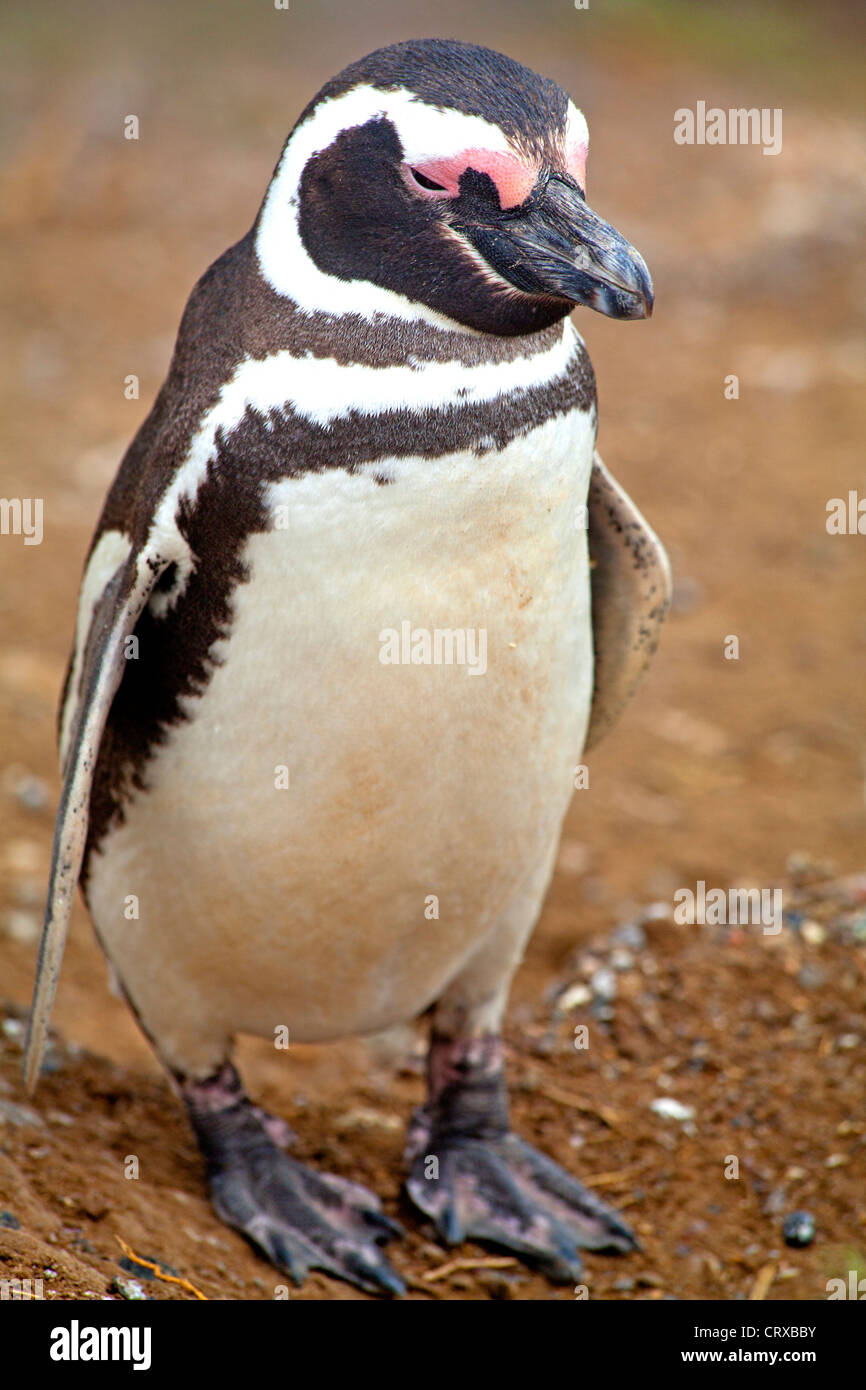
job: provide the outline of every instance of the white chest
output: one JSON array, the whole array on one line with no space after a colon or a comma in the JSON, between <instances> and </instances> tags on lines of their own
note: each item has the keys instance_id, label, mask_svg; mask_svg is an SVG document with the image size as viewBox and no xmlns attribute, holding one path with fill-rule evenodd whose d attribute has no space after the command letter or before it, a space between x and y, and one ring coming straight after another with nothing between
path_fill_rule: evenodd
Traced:
<instances>
[{"instance_id":1,"label":"white chest","mask_svg":"<svg viewBox=\"0 0 866 1390\"><path fill-rule=\"evenodd\" d=\"M95 923L123 979L135 977L138 1002L150 979L170 1031L179 1003L167 981L207 978L206 1005L240 1030L269 1031L273 1019L290 1021L297 1037L324 1038L380 1027L423 1009L546 857L558 835L583 741L592 693L590 589L583 511L591 464L594 432L587 413L552 419L498 453L392 460L385 486L369 474L312 473L271 487L274 529L248 538L244 555L250 578L233 592L233 623L204 696L187 702L188 720L174 727L145 774L149 792L135 797L93 861L89 897ZM142 922L131 932L118 904L140 889ZM424 916L431 896L439 906L435 924Z\"/></svg>"}]
</instances>

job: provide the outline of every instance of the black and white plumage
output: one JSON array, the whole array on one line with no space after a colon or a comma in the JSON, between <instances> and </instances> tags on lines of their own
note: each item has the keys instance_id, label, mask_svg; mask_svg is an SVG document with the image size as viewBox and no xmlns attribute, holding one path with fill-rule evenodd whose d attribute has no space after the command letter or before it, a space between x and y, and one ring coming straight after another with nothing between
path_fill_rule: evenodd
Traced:
<instances>
[{"instance_id":1,"label":"black and white plumage","mask_svg":"<svg viewBox=\"0 0 866 1390\"><path fill-rule=\"evenodd\" d=\"M576 1276L579 1244L629 1249L632 1237L613 1212L509 1131L499 1034L510 981L541 908L582 748L615 720L647 665L668 603L668 566L658 540L594 454L596 414L593 368L567 313L581 303L621 318L647 315L653 291L641 257L585 203L586 121L560 88L499 54L458 42L416 41L372 53L324 86L291 133L252 231L211 266L189 297L166 384L126 455L102 513L85 571L60 728L64 778L26 1064L31 1089L37 1078L74 889L80 878L96 931L139 1021L180 1088L207 1162L216 1209L298 1279L314 1264L375 1290L401 1288L379 1247L395 1230L362 1188L306 1170L273 1146L228 1059L236 1032L314 1041L379 1030L434 1007L429 1103L412 1124L409 1193L451 1242L472 1234L511 1247L559 1279ZM409 620L415 629L485 632L486 672L450 664L382 664L379 635Z\"/></svg>"}]
</instances>

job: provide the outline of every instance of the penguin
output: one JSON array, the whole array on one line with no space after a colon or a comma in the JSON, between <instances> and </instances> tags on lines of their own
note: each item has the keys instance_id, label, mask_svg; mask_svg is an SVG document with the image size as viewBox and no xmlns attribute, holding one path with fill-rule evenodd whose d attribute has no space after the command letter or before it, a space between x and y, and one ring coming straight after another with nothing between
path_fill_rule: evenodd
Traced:
<instances>
[{"instance_id":1,"label":"penguin","mask_svg":"<svg viewBox=\"0 0 866 1390\"><path fill-rule=\"evenodd\" d=\"M168 375L107 496L86 563L60 718L62 787L25 1059L27 1090L38 1078L74 891L80 884L97 936L128 1001L188 1112L217 1214L299 1284L314 1267L375 1294L405 1291L384 1247L402 1231L363 1186L304 1166L278 1144L273 1120L254 1106L231 1059L236 1034L319 1043L430 1016L427 1095L409 1123L406 1192L447 1245L473 1238L512 1252L557 1282L579 1277L582 1248L627 1253L636 1243L619 1213L510 1129L501 1025L511 982L543 905L580 756L614 724L650 661L670 599L670 571L661 542L597 455L595 374L569 314L581 305L618 319L647 318L654 298L642 256L586 202L587 121L562 88L500 53L462 42L434 39L396 43L350 64L310 101L288 137L252 229L205 272L186 303Z\"/></svg>"}]
</instances>

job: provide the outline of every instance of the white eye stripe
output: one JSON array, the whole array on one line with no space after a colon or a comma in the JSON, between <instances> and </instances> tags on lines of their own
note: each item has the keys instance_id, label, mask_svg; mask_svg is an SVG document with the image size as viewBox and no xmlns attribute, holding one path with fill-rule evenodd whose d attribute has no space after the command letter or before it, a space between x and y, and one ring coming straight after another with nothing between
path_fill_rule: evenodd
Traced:
<instances>
[{"instance_id":1,"label":"white eye stripe","mask_svg":"<svg viewBox=\"0 0 866 1390\"><path fill-rule=\"evenodd\" d=\"M511 144L499 126L480 117L429 105L404 88L382 91L365 84L320 104L302 125L296 129L286 146L286 155L299 174L308 159L332 143L342 131L359 126L380 115L389 119L397 131L407 164L414 164L435 156L442 157L475 147L507 152L511 150Z\"/></svg>"},{"instance_id":2,"label":"white eye stripe","mask_svg":"<svg viewBox=\"0 0 866 1390\"><path fill-rule=\"evenodd\" d=\"M566 126L566 138L569 143L581 143L588 146L589 140L589 132L587 122L583 113L569 99Z\"/></svg>"},{"instance_id":3,"label":"white eye stripe","mask_svg":"<svg viewBox=\"0 0 866 1390\"><path fill-rule=\"evenodd\" d=\"M573 102L569 100L565 134L565 144L567 156L574 160L575 153L579 151L578 160L582 174L589 145L589 132L586 120L582 112L575 106Z\"/></svg>"}]
</instances>

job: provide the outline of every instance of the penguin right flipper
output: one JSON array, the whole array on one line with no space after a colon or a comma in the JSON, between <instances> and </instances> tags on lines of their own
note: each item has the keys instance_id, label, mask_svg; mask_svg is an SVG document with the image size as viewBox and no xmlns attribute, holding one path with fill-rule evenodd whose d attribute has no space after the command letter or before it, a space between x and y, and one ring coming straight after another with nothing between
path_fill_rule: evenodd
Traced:
<instances>
[{"instance_id":1,"label":"penguin right flipper","mask_svg":"<svg viewBox=\"0 0 866 1390\"><path fill-rule=\"evenodd\" d=\"M135 552L130 544L130 553L115 569L95 601L78 672L72 672L78 688L69 690L68 699L72 707L63 770L63 785L56 819L47 903L40 945L24 1062L24 1082L29 1093L35 1089L46 1043L50 1016L61 967L74 894L77 887L87 840L91 787L105 725L123 673L125 639L131 635L162 571L170 564L150 544Z\"/></svg>"},{"instance_id":2,"label":"penguin right flipper","mask_svg":"<svg viewBox=\"0 0 866 1390\"><path fill-rule=\"evenodd\" d=\"M661 628L670 607L672 587L670 565L663 544L620 484L613 478L596 451L594 455L588 498L588 534L591 563L592 617L595 666L595 681L590 721L585 747L592 747L609 731L633 696L644 675L658 643Z\"/></svg>"}]
</instances>

